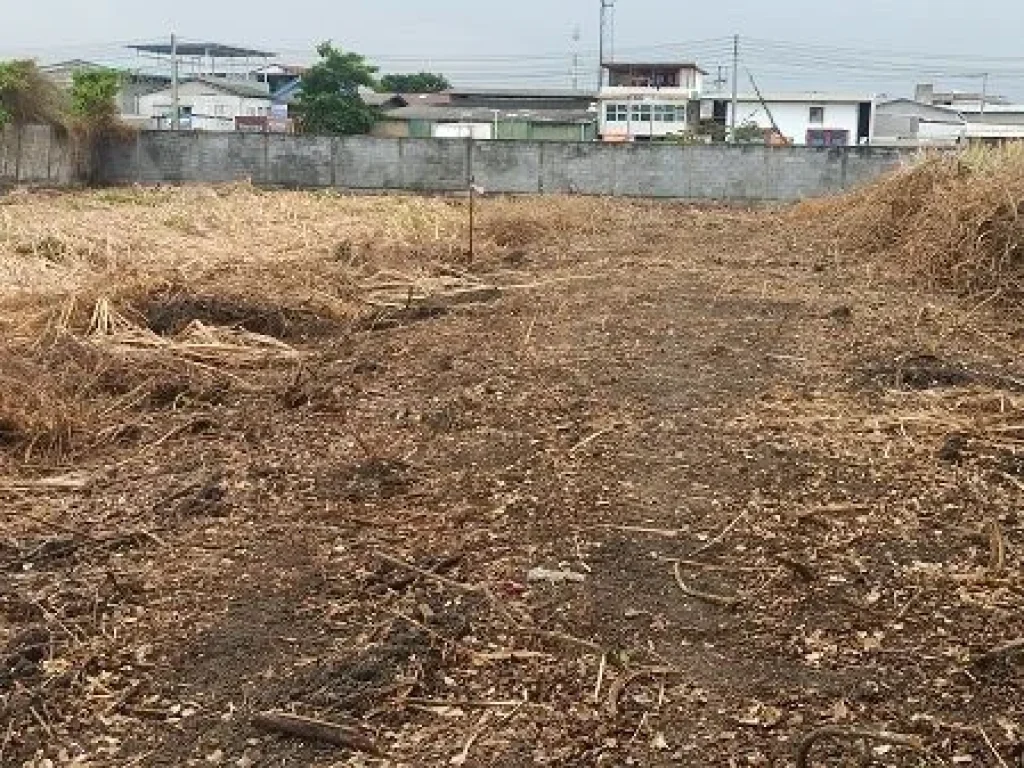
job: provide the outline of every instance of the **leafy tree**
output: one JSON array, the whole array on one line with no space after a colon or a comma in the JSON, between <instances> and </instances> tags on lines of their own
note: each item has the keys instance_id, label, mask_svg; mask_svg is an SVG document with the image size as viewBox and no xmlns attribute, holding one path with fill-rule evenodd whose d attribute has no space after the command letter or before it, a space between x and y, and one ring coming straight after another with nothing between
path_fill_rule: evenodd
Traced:
<instances>
[{"instance_id":1,"label":"leafy tree","mask_svg":"<svg viewBox=\"0 0 1024 768\"><path fill-rule=\"evenodd\" d=\"M392 74L384 75L380 81L380 91L411 94L440 92L452 88L451 83L444 75L426 72L409 74Z\"/></svg>"},{"instance_id":2,"label":"leafy tree","mask_svg":"<svg viewBox=\"0 0 1024 768\"><path fill-rule=\"evenodd\" d=\"M377 68L367 63L363 57L357 54L344 52L326 41L316 48L320 61L308 69L301 78L301 92L295 105L303 128L308 133L345 135L367 133L376 119L376 111L364 103L359 94L359 87L374 88Z\"/></svg>"},{"instance_id":3,"label":"leafy tree","mask_svg":"<svg viewBox=\"0 0 1024 768\"><path fill-rule=\"evenodd\" d=\"M98 122L105 122L115 120L119 112L117 96L122 84L123 75L116 70L102 69L78 70L73 73L71 93L71 112L77 119Z\"/></svg>"},{"instance_id":4,"label":"leafy tree","mask_svg":"<svg viewBox=\"0 0 1024 768\"><path fill-rule=\"evenodd\" d=\"M38 122L61 125L64 121L64 101L58 87L41 72L32 60L14 60L0 63L0 126L10 122Z\"/></svg>"}]
</instances>

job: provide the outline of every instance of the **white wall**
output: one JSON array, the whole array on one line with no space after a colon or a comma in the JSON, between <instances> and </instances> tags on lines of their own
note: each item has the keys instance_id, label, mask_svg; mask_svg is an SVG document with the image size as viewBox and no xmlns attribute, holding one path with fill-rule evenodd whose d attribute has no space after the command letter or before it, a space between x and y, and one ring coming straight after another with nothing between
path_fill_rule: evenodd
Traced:
<instances>
[{"instance_id":1,"label":"white wall","mask_svg":"<svg viewBox=\"0 0 1024 768\"><path fill-rule=\"evenodd\" d=\"M190 122L187 117L183 118L184 126L194 130L219 131L235 131L235 116L269 115L271 102L268 98L253 98L238 96L202 83L190 82L182 85L179 91L179 104L183 111L191 109L192 117ZM165 89L157 92L143 95L139 99L139 114L144 117L157 118L169 116L173 109L171 90Z\"/></svg>"},{"instance_id":2,"label":"white wall","mask_svg":"<svg viewBox=\"0 0 1024 768\"><path fill-rule=\"evenodd\" d=\"M431 135L435 138L470 138L478 140L488 140L492 138L492 124L488 123L438 123L433 126Z\"/></svg>"},{"instance_id":3,"label":"white wall","mask_svg":"<svg viewBox=\"0 0 1024 768\"><path fill-rule=\"evenodd\" d=\"M845 130L849 131L849 145L856 144L859 118L859 102L776 102L768 101L767 104L782 134L793 141L796 146L806 144L806 134L808 129ZM762 104L758 101L738 101L737 126L749 121L753 121L763 128L768 129L772 127L771 121ZM810 124L810 111L812 107L824 107L824 121L820 124ZM726 124L731 121L731 103L728 104Z\"/></svg>"}]
</instances>

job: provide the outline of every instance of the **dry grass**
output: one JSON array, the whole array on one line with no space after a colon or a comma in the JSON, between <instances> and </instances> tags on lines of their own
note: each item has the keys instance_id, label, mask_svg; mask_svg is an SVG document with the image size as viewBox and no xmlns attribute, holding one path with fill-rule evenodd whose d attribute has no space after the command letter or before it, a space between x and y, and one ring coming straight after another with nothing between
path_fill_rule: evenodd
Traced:
<instances>
[{"instance_id":1,"label":"dry grass","mask_svg":"<svg viewBox=\"0 0 1024 768\"><path fill-rule=\"evenodd\" d=\"M935 285L967 293L998 292L1005 297L1020 298L1024 291L1024 146L1014 144L998 149L975 148L958 154L925 154L911 165L878 182L846 195L825 201L813 201L798 207L793 213L795 222L826 221L827 233L839 251L887 260Z\"/></svg>"},{"instance_id":2,"label":"dry grass","mask_svg":"<svg viewBox=\"0 0 1024 768\"><path fill-rule=\"evenodd\" d=\"M383 310L461 287L523 282L522 266L540 261L567 263L574 244L597 235L615 236L618 221L656 216L650 207L589 199L480 199L474 259L467 259L468 213L465 199L414 197L354 197L322 192L265 192L244 183L220 187L126 188L67 194L16 192L0 200L0 332L11 359L25 360L32 370L6 366L0 413L7 442L62 452L77 444L71 437L107 428L92 417L161 397L160 392L201 392L209 389L208 367L261 365L270 360L294 365L302 356L293 344L305 338L370 322ZM37 381L54 382L28 394Z\"/></svg>"}]
</instances>

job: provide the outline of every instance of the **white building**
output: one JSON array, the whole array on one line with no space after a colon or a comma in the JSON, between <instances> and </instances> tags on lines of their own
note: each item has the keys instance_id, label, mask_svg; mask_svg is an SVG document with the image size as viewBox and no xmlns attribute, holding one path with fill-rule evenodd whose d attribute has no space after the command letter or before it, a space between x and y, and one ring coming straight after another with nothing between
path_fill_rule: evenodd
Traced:
<instances>
[{"instance_id":1,"label":"white building","mask_svg":"<svg viewBox=\"0 0 1024 768\"><path fill-rule=\"evenodd\" d=\"M693 63L613 63L605 65L606 81L599 92L599 117L598 134L603 141L645 141L688 133L696 130L700 117L700 98L705 72Z\"/></svg>"},{"instance_id":2,"label":"white building","mask_svg":"<svg viewBox=\"0 0 1024 768\"><path fill-rule=\"evenodd\" d=\"M238 80L226 78L204 77L182 82L179 87L180 127L184 130L235 131L237 117L251 118L260 117L266 118L271 115L271 101L268 84L249 80ZM173 97L171 88L167 87L138 97L138 115L150 121L150 127L161 129L171 128L173 117Z\"/></svg>"},{"instance_id":3,"label":"white building","mask_svg":"<svg viewBox=\"0 0 1024 768\"><path fill-rule=\"evenodd\" d=\"M754 123L768 134L773 130L773 121L784 139L790 144L812 146L852 146L870 143L875 117L875 97L870 95L806 92L789 94L771 93L762 94L763 99L756 94L739 94L737 100L736 126ZM714 120L725 126L732 125L732 100L729 94L704 95L702 101L701 118Z\"/></svg>"},{"instance_id":4,"label":"white building","mask_svg":"<svg viewBox=\"0 0 1024 768\"><path fill-rule=\"evenodd\" d=\"M872 142L877 145L923 147L950 147L969 142L994 143L1024 139L1024 105L1009 104L1002 101L991 103L977 99L965 99L956 104L922 102L914 99L901 98L880 102L877 107L875 131Z\"/></svg>"}]
</instances>

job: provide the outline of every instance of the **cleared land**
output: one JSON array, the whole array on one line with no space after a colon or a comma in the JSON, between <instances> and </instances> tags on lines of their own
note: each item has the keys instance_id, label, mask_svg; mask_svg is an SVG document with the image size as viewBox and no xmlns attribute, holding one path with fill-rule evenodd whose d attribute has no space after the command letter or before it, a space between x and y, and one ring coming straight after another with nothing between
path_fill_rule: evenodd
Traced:
<instances>
[{"instance_id":1,"label":"cleared land","mask_svg":"<svg viewBox=\"0 0 1024 768\"><path fill-rule=\"evenodd\" d=\"M1011 644L1023 638L1024 340L1003 283L971 279L969 295L924 281L896 233L892 201L856 198L777 212L576 199L481 200L475 260L466 260L466 201L271 192L240 188L11 194L0 201L0 764L303 766L366 765L789 765L801 738L824 726L892 732L918 741L919 749L885 739L869 745L877 765L1015 765L1020 759L1024 725L1024 661ZM254 716L279 709L346 726L359 750L269 733ZM856 764L859 744L826 739L814 748L814 763ZM843 249L835 234L844 227L874 234ZM1013 199L997 222L1017 221Z\"/></svg>"}]
</instances>

